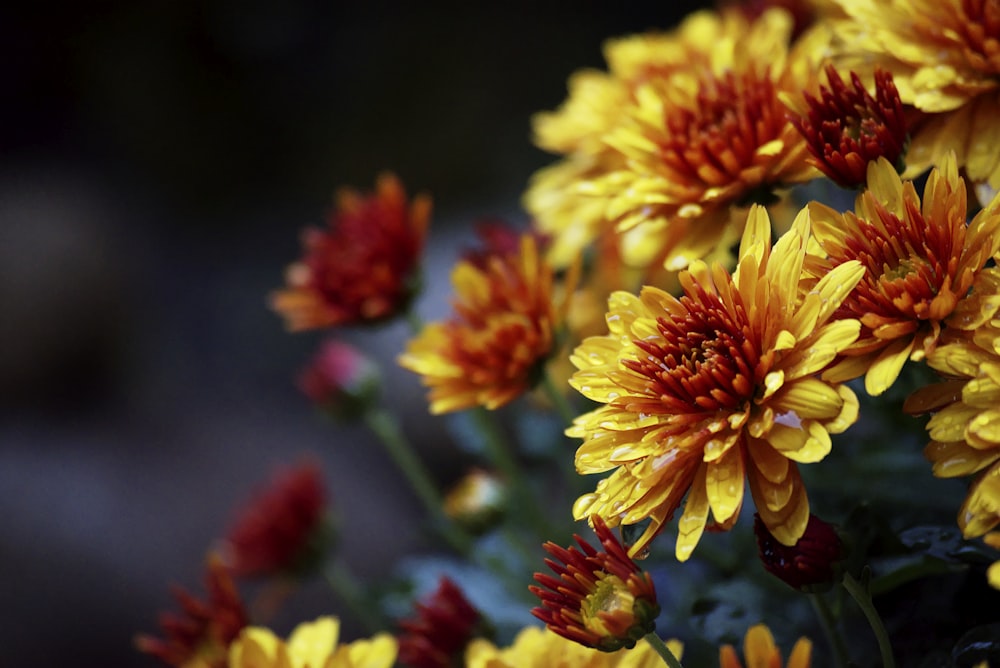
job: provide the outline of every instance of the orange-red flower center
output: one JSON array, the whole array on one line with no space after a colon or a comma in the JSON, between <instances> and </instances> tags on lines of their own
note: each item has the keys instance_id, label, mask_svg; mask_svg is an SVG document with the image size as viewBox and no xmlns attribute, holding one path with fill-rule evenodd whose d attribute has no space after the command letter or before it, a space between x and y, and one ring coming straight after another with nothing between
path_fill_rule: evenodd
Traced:
<instances>
[{"instance_id":1,"label":"orange-red flower center","mask_svg":"<svg viewBox=\"0 0 1000 668\"><path fill-rule=\"evenodd\" d=\"M767 71L761 74L751 71L737 75L730 71L721 76L708 76L702 81L698 92L690 106L668 106L665 119L668 137L660 144L660 156L668 167L691 180L699 181L710 187L730 184L739 177L744 169L753 164L758 148L779 136L785 124L784 110L776 95L774 84Z\"/></svg>"},{"instance_id":2,"label":"orange-red flower center","mask_svg":"<svg viewBox=\"0 0 1000 668\"><path fill-rule=\"evenodd\" d=\"M685 295L680 301L688 310L684 318L658 318L657 326L662 338L658 340L635 340L634 344L647 354L644 359L623 362L628 368L647 378L648 396L653 398L651 407L637 407L640 411L651 410L660 413L682 412L686 413L734 408L752 398L757 382L757 370L760 361L744 309L738 305L737 318L730 317L717 295L708 293L699 287L697 299Z\"/></svg>"}]
</instances>

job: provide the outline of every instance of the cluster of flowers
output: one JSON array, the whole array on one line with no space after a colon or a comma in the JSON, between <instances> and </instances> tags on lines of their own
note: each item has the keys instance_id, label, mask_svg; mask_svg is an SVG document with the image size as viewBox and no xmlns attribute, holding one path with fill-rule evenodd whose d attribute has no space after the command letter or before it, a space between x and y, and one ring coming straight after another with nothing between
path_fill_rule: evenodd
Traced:
<instances>
[{"instance_id":1,"label":"cluster of flowers","mask_svg":"<svg viewBox=\"0 0 1000 668\"><path fill-rule=\"evenodd\" d=\"M304 254L270 302L292 331L326 330L409 317L415 333L397 360L426 384L431 414L468 413L492 462L443 498L389 413L378 405L378 370L361 350L328 340L299 380L310 399L339 416L360 416L386 444L451 550L467 557L507 513L545 533L545 517L527 501L537 492L519 476L517 458L489 427L490 415L511 404L543 406L558 414L565 436L576 439L575 472L601 475L594 489L566 503L565 514L591 525L601 546L544 544L553 575L535 574L536 616L547 630L529 626L498 649L487 619L448 578L396 631L337 646L338 620L327 617L299 627L287 641L249 623L231 578L307 569L321 553L322 498L314 467L275 484L209 563L209 603L181 593L184 614L163 620L165 639L141 638L139 647L175 666L552 666L679 666L685 649L679 641L662 642L655 626L661 610L650 573L638 567L662 532L673 532L676 562L697 558L703 534L736 528L749 490L760 557L767 572L813 597L830 646L817 664L863 662L838 636L838 616L819 594L841 585L869 620L883 666L895 665L893 642L872 601L869 570L851 562L842 532L812 514L801 464L817 469L865 411L903 386L906 415L929 415L925 455L935 476L966 481L965 501L954 511L962 540L1000 546L1000 294L1000 3L996 0L778 0L728 4L692 14L673 30L622 37L604 45L608 69L573 73L564 105L533 119L535 142L560 158L533 176L523 199L530 227L484 226L481 247L466 252L452 271L453 316L424 326L413 314L431 205L427 195L409 199L397 177L383 174L371 194L343 191L325 229L306 232ZM747 628L742 652L748 666L781 666L783 656L767 626ZM995 632L954 665L999 660L1000 640ZM972 564L982 589L1000 588L1000 562ZM813 644L804 637L787 654L790 668L811 665ZM719 665L741 666L733 645L718 649ZM853 206L835 206L837 195L853 190ZM975 624L1000 621L989 612Z\"/></svg>"}]
</instances>

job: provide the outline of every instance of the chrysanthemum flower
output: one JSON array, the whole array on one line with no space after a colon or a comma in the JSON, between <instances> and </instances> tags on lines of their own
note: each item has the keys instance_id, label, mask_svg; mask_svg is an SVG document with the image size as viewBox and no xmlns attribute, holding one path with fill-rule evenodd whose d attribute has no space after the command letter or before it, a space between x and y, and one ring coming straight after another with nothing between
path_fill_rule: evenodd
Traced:
<instances>
[{"instance_id":1,"label":"chrysanthemum flower","mask_svg":"<svg viewBox=\"0 0 1000 668\"><path fill-rule=\"evenodd\" d=\"M907 154L908 175L919 173L934 164L945 151L955 150L959 164L974 182L988 181L995 188L1000 187L1000 153L994 149L1000 141L1000 13L1000 6L993 0L887 0L880 2L861 0L835 0L852 19L834 27L842 42L836 59L839 66L848 69L883 67L891 72L903 102L928 114L922 123L913 128L912 141Z\"/></svg>"},{"instance_id":2,"label":"chrysanthemum flower","mask_svg":"<svg viewBox=\"0 0 1000 668\"><path fill-rule=\"evenodd\" d=\"M750 628L745 635L743 652L746 668L809 668L811 664L811 656L812 644L810 640L803 637L796 642L786 664L783 662L781 650L776 645L773 636L768 627L760 623ZM720 650L720 668L743 668L744 664L740 662L735 648L730 645L725 645Z\"/></svg>"},{"instance_id":3,"label":"chrysanthemum flower","mask_svg":"<svg viewBox=\"0 0 1000 668\"><path fill-rule=\"evenodd\" d=\"M424 602L416 603L416 617L400 622L401 633L398 637L399 662L408 668L450 668L460 663L466 646L475 637L483 634L485 622L479 611L467 600L459 587L446 577L442 577L437 590Z\"/></svg>"},{"instance_id":4,"label":"chrysanthemum flower","mask_svg":"<svg viewBox=\"0 0 1000 668\"><path fill-rule=\"evenodd\" d=\"M540 367L554 351L556 330L564 314L561 305L555 303L554 271L540 256L535 236L528 232L521 237L518 253L496 253L485 259L458 262L450 277L455 291L453 318L429 324L407 344L406 351L397 359L400 365L420 375L429 392L430 412L440 414L477 406L495 409L508 403L530 389L536 381Z\"/></svg>"},{"instance_id":5,"label":"chrysanthemum flower","mask_svg":"<svg viewBox=\"0 0 1000 668\"><path fill-rule=\"evenodd\" d=\"M598 551L578 535L573 536L580 548L563 548L551 542L544 543L544 548L552 556L544 561L559 578L538 572L533 576L541 586L532 585L528 588L541 599L542 605L533 609L532 614L542 620L551 631L585 646L608 652L635 646L636 642L655 629L655 622L660 610L651 578L630 559L622 545L599 517L595 516L592 521L603 551Z\"/></svg>"},{"instance_id":6,"label":"chrysanthemum flower","mask_svg":"<svg viewBox=\"0 0 1000 668\"><path fill-rule=\"evenodd\" d=\"M912 414L934 412L926 427L931 440L924 450L925 456L932 462L934 475L943 478L975 476L962 507L958 513L958 524L966 538L982 536L1000 523L1000 371L1000 329L994 321L968 332L953 332L947 343L940 346L927 357L927 364L945 376L945 380L919 389L907 399L903 409Z\"/></svg>"},{"instance_id":7,"label":"chrysanthemum flower","mask_svg":"<svg viewBox=\"0 0 1000 668\"><path fill-rule=\"evenodd\" d=\"M228 569L218 555L210 554L207 562L205 577L207 600L199 599L183 589L174 589L174 595L182 611L178 613L163 613L160 618L160 626L164 634L163 639L143 634L136 637L135 646L141 651L159 659L168 665L180 668L223 668L226 664L228 647L247 624L247 616L243 603Z\"/></svg>"},{"instance_id":8,"label":"chrysanthemum flower","mask_svg":"<svg viewBox=\"0 0 1000 668\"><path fill-rule=\"evenodd\" d=\"M536 119L537 144L567 156L564 162L540 172L524 199L540 228L554 236L553 248L579 251L600 235L629 233L635 242L623 248L623 258L632 265L663 261L670 269L682 268L693 259L702 258L718 245L739 237L739 229L732 230L729 207L765 198L771 190L813 178L819 174L808 162L805 142L786 117L780 95L798 93L812 84L819 55L820 31L802 37L789 53L793 18L782 9L770 9L751 23L741 11L695 12L671 33L639 35L612 43L605 49L610 69L607 77L588 71L571 78L570 98L559 112Z\"/></svg>"},{"instance_id":9,"label":"chrysanthemum flower","mask_svg":"<svg viewBox=\"0 0 1000 668\"><path fill-rule=\"evenodd\" d=\"M327 495L320 467L312 460L277 472L267 486L258 492L253 500L240 509L239 515L224 540L222 550L226 560L238 577L260 577L302 572L311 568L322 554L326 535L325 519Z\"/></svg>"},{"instance_id":10,"label":"chrysanthemum flower","mask_svg":"<svg viewBox=\"0 0 1000 668\"><path fill-rule=\"evenodd\" d=\"M795 545L787 546L778 542L756 514L754 525L760 559L766 570L796 590L810 592L827 590L834 583L838 565L844 556L842 541L834 528L814 515L810 516L805 532Z\"/></svg>"},{"instance_id":11,"label":"chrysanthemum flower","mask_svg":"<svg viewBox=\"0 0 1000 668\"><path fill-rule=\"evenodd\" d=\"M297 378L297 387L316 406L334 416L349 418L361 415L377 398L380 386L380 375L377 365L360 350L346 342L330 339L322 343L307 365L301 370Z\"/></svg>"},{"instance_id":12,"label":"chrysanthemum flower","mask_svg":"<svg viewBox=\"0 0 1000 668\"><path fill-rule=\"evenodd\" d=\"M519 632L510 647L498 648L486 639L473 640L466 653L465 668L579 668L583 666L587 668L662 668L664 662L649 643L641 643L630 649L622 649L615 652L604 652L581 645L548 630L535 627L527 627ZM665 642L675 657L681 658L683 645L674 639Z\"/></svg>"},{"instance_id":13,"label":"chrysanthemum flower","mask_svg":"<svg viewBox=\"0 0 1000 668\"><path fill-rule=\"evenodd\" d=\"M827 377L838 381L865 375L866 391L875 396L892 386L907 359L919 360L935 349L941 330L993 254L1000 248L1000 199L994 201L967 224L967 196L964 182L959 176L954 156L949 153L929 176L921 199L911 182L904 182L884 158L868 166L868 190L857 197L855 211L841 214L818 202L810 204L814 235L832 265L855 259L865 267L865 276L844 303L838 316L858 318L864 327L857 341L843 353L847 356Z\"/></svg>"},{"instance_id":14,"label":"chrysanthemum flower","mask_svg":"<svg viewBox=\"0 0 1000 668\"><path fill-rule=\"evenodd\" d=\"M846 188L863 187L867 181L867 165L882 156L901 172L904 166L903 155L907 140L907 126L902 104L890 74L877 68L874 75L875 97L867 91L856 73L851 72L851 87L847 86L833 66L826 66L828 86L822 86L818 98L806 92L805 101L808 108L804 114L791 117L792 121L805 138L813 157L810 161L833 181Z\"/></svg>"},{"instance_id":15,"label":"chrysanthemum flower","mask_svg":"<svg viewBox=\"0 0 1000 668\"><path fill-rule=\"evenodd\" d=\"M443 506L444 514L467 530L475 534L479 534L496 525L503 515L506 506L508 491L506 484L497 473L479 468L475 468L462 477L445 495Z\"/></svg>"},{"instance_id":16,"label":"chrysanthemum flower","mask_svg":"<svg viewBox=\"0 0 1000 668\"><path fill-rule=\"evenodd\" d=\"M771 533L784 545L794 545L806 529L810 505L796 464L822 460L831 448L830 434L841 432L857 419L858 400L850 389L815 377L858 335L860 324L852 319L833 320L832 315L863 274L863 268L855 261L840 264L816 283L802 282L802 269L810 236L808 210L803 210L772 250L770 222L764 207L754 206L748 217L735 273L697 261L680 278L684 294L679 298L649 286L638 296L618 291L609 299L608 336L587 338L571 356L578 370L570 380L573 387L602 406L577 418L566 434L585 439L576 454L577 471L584 474L614 471L574 504L574 516L579 519L597 514L613 525L652 521L630 550L631 556L643 551L688 495L676 545L677 558L687 560L713 514L717 528L731 528L740 513L746 478L758 512Z\"/></svg>"},{"instance_id":17,"label":"chrysanthemum flower","mask_svg":"<svg viewBox=\"0 0 1000 668\"><path fill-rule=\"evenodd\" d=\"M229 652L229 668L392 668L397 654L397 643L389 633L380 633L369 639L363 639L344 644L339 642L340 622L336 617L321 617L314 621L301 624L294 630L287 641L280 640L271 630L261 627L249 627L231 644Z\"/></svg>"},{"instance_id":18,"label":"chrysanthemum flower","mask_svg":"<svg viewBox=\"0 0 1000 668\"><path fill-rule=\"evenodd\" d=\"M625 166L591 180L579 187L609 200L606 216L622 231L646 224L663 225L668 231L663 256L669 268L681 268L711 251L731 226L730 206L767 200L775 189L815 178L817 172L807 161L808 153L804 139L788 120L781 97L811 87L818 58L815 40L802 38L793 54L787 50L793 20L786 12L772 8L751 24L734 12L715 17L701 13L679 28L692 48L688 69L671 72L665 82L645 82L634 91L634 99L621 111L626 118L605 140L624 157Z\"/></svg>"},{"instance_id":19,"label":"chrysanthemum flower","mask_svg":"<svg viewBox=\"0 0 1000 668\"><path fill-rule=\"evenodd\" d=\"M409 202L400 181L394 175L386 173L377 178L375 194L365 195L351 189L342 189L338 194L336 207L329 217L327 230L309 229L303 234L304 257L290 266L286 273L286 289L275 292L270 299L271 307L284 317L287 329L297 331L351 324L377 322L393 316L405 309L417 287L420 262L431 210L430 198L422 194Z\"/></svg>"}]
</instances>

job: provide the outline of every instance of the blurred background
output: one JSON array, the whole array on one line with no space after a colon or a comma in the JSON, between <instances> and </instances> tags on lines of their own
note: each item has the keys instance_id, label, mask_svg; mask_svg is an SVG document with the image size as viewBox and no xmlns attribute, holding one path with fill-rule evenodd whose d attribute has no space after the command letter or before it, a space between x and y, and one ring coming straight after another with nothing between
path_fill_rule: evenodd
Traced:
<instances>
[{"instance_id":1,"label":"blurred background","mask_svg":"<svg viewBox=\"0 0 1000 668\"><path fill-rule=\"evenodd\" d=\"M583 66L603 67L600 45L607 37L676 23L695 3L459 3L432 9L422 3L195 0L133 2L102 0L84 3L15 3L0 10L0 345L0 611L0 666L155 666L131 648L134 633L155 631L158 611L176 608L167 587L174 582L200 593L205 550L228 528L236 508L279 466L310 452L320 455L344 532L342 548L359 577L376 578L405 554L425 549L415 502L379 447L364 432L322 420L296 389L292 379L323 337L288 333L266 305L267 292L281 286L284 267L298 256L301 228L321 223L339 184L370 189L378 170L393 169L411 191L428 191L435 198L426 293L418 309L428 319L447 314L448 269L480 216L500 216L522 224L519 197L531 173L553 159L531 146L529 116L563 101L568 74ZM405 328L392 326L364 339L382 359L407 426L444 486L463 472L465 461L438 422L427 417L422 390L413 376L391 363L408 336ZM340 611L323 585L293 594L290 617L276 623L279 633L308 616Z\"/></svg>"}]
</instances>

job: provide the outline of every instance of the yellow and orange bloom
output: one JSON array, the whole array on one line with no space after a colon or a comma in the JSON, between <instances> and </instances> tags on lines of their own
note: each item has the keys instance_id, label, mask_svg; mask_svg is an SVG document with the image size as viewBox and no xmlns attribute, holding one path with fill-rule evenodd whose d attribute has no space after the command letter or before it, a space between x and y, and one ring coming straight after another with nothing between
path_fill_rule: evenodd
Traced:
<instances>
[{"instance_id":1,"label":"yellow and orange bloom","mask_svg":"<svg viewBox=\"0 0 1000 668\"><path fill-rule=\"evenodd\" d=\"M803 637L796 642L788 658L787 663L783 662L781 650L777 646L770 630L762 623L749 628L744 638L743 652L745 663L741 663L734 647L730 645L723 646L720 650L720 668L756 668L809 668L811 664L812 644L810 640Z\"/></svg>"},{"instance_id":2,"label":"yellow and orange bloom","mask_svg":"<svg viewBox=\"0 0 1000 668\"><path fill-rule=\"evenodd\" d=\"M661 668L664 664L663 660L648 643L641 643L630 649L624 648L614 652L605 652L587 647L559 635L546 628L527 627L519 632L510 646L499 648L489 641L482 639L474 640L466 651L465 668L579 668L583 666L590 668ZM666 644L675 657L681 658L683 648L682 643L670 639Z\"/></svg>"},{"instance_id":3,"label":"yellow and orange bloom","mask_svg":"<svg viewBox=\"0 0 1000 668\"><path fill-rule=\"evenodd\" d=\"M294 629L287 641L280 639L271 630L261 627L247 627L230 646L228 668L393 668L397 653L397 643L389 633L380 633L372 637L347 643L339 643L340 623L337 617L321 617L314 621L300 624Z\"/></svg>"},{"instance_id":4,"label":"yellow and orange bloom","mask_svg":"<svg viewBox=\"0 0 1000 668\"><path fill-rule=\"evenodd\" d=\"M532 614L543 621L551 631L582 645L608 652L634 647L637 641L655 630L655 622L660 610L651 578L630 559L622 545L599 517L595 516L592 521L603 551L597 550L578 535L573 535L579 547L563 548L549 541L543 547L552 556L544 561L556 574L558 578L542 573L535 573L534 578L542 586L532 585L528 588L540 598L542 605L533 609Z\"/></svg>"},{"instance_id":5,"label":"yellow and orange bloom","mask_svg":"<svg viewBox=\"0 0 1000 668\"><path fill-rule=\"evenodd\" d=\"M227 653L230 645L248 623L246 610L229 570L218 555L210 554L206 566L205 576L207 600L202 600L179 588L174 590L174 595L182 611L178 613L163 613L159 622L165 637L159 638L144 634L137 636L135 642L138 650L177 668L224 668L227 664Z\"/></svg>"},{"instance_id":6,"label":"yellow and orange bloom","mask_svg":"<svg viewBox=\"0 0 1000 668\"><path fill-rule=\"evenodd\" d=\"M237 577L261 577L299 573L315 567L324 550L327 531L325 522L327 495L321 469L316 462L308 461L287 469L278 471L264 488L258 492L253 500L241 508L238 516L223 542L222 553L228 565Z\"/></svg>"},{"instance_id":7,"label":"yellow and orange bloom","mask_svg":"<svg viewBox=\"0 0 1000 668\"><path fill-rule=\"evenodd\" d=\"M926 428L931 439L924 451L925 456L932 462L934 476L945 478L973 476L966 498L958 513L958 525L966 538L981 537L1000 523L1000 377L1000 327L993 320L974 330L953 332L946 343L927 356L927 364L945 377L944 381L918 389L907 399L903 409L912 414L933 412Z\"/></svg>"},{"instance_id":8,"label":"yellow and orange bloom","mask_svg":"<svg viewBox=\"0 0 1000 668\"><path fill-rule=\"evenodd\" d=\"M804 140L788 119L780 98L813 87L823 41L822 30L807 32L788 50L794 23L790 13L775 7L751 22L741 10L695 12L673 32L637 35L607 44L608 75L585 71L571 78L570 98L558 112L536 118L536 144L566 156L564 161L539 172L524 200L542 230L550 234L563 261L604 235L619 237L623 258L631 267L660 263L677 270L738 238L744 216L731 217L730 208L773 196L771 191L817 177L819 173L807 162L808 152Z\"/></svg>"},{"instance_id":9,"label":"yellow and orange bloom","mask_svg":"<svg viewBox=\"0 0 1000 668\"><path fill-rule=\"evenodd\" d=\"M810 507L797 464L821 461L831 449L831 434L841 433L857 419L858 400L849 388L817 377L858 335L860 323L853 319L833 319L833 315L864 273L857 261L843 262L818 281L803 279L802 270L810 237L808 211L804 209L772 249L770 221L763 207L755 205L748 216L735 273L697 261L679 276L684 293L679 299L654 287L645 287L639 296L619 291L609 299L608 335L588 338L571 355L577 370L570 382L581 394L604 405L577 418L566 435L584 439L576 454L577 472L584 474L613 472L573 505L576 519L599 515L611 525L651 522L629 553L641 553L688 497L678 525L677 558L686 561L698 542L712 514L716 528L728 529L736 522L743 502L744 480L748 480L756 508L768 530L784 545L794 545L806 530Z\"/></svg>"},{"instance_id":10,"label":"yellow and orange bloom","mask_svg":"<svg viewBox=\"0 0 1000 668\"><path fill-rule=\"evenodd\" d=\"M844 352L845 357L826 377L840 381L865 375L865 389L874 396L882 393L893 384L907 360L919 361L935 349L942 330L991 257L1000 249L1000 199L996 199L967 223L967 195L964 181L960 178L954 156L950 154L929 175L921 199L912 182L902 180L890 163L882 158L868 166L868 190L857 197L854 212L839 213L817 201L810 205L815 238L826 256L828 267L847 261L859 261L865 268L864 277L842 306L838 316L858 318L864 327L857 341Z\"/></svg>"},{"instance_id":11,"label":"yellow and orange bloom","mask_svg":"<svg viewBox=\"0 0 1000 668\"><path fill-rule=\"evenodd\" d=\"M497 252L485 257L476 256L459 262L452 272L451 280L455 291L453 316L449 320L428 324L408 345L397 361L401 366L420 375L425 386L429 387L430 413L439 414L480 406L493 410L503 406L529 390L536 382L543 364L555 350L557 330L563 318L565 308L556 302L553 270L541 256L535 234L526 233L521 236L517 252Z\"/></svg>"},{"instance_id":12,"label":"yellow and orange bloom","mask_svg":"<svg viewBox=\"0 0 1000 668\"><path fill-rule=\"evenodd\" d=\"M912 141L907 154L908 177L916 175L933 165L946 151L956 151L958 163L973 182L988 182L995 189L1000 187L1000 154L994 148L1000 141L1000 17L1000 6L993 0L888 0L881 2L862 0L835 0L851 19L837 24L834 29L840 39L835 59L839 68L863 70L881 66L891 72L903 102L925 113L924 119L912 128Z\"/></svg>"},{"instance_id":13,"label":"yellow and orange bloom","mask_svg":"<svg viewBox=\"0 0 1000 668\"><path fill-rule=\"evenodd\" d=\"M608 136L606 142L623 156L624 167L603 174L579 186L609 200L605 214L621 232L646 225L663 228L661 257L668 268L679 269L711 252L719 244L738 237L740 230L733 222L730 207L769 199L775 189L815 178L817 171L807 162L808 152L803 138L788 120L781 96L811 87L816 59L806 38L794 54L787 52L792 20L783 10L768 10L752 24L733 12L716 17L696 14L679 28L692 48L688 69L670 72L667 81L642 82L623 111L625 118Z\"/></svg>"},{"instance_id":14,"label":"yellow and orange bloom","mask_svg":"<svg viewBox=\"0 0 1000 668\"><path fill-rule=\"evenodd\" d=\"M288 330L297 331L383 321L404 311L419 286L419 270L431 209L429 196L419 195L410 202L401 183L395 175L387 173L379 176L374 194L366 195L352 189L342 189L338 194L335 210L329 215L327 229L308 228L303 235L304 257L290 266L286 273L286 288L271 294L270 306L283 317Z\"/></svg>"},{"instance_id":15,"label":"yellow and orange bloom","mask_svg":"<svg viewBox=\"0 0 1000 668\"><path fill-rule=\"evenodd\" d=\"M862 187L867 183L867 164L882 156L902 173L904 165L903 157L907 142L907 125L901 100L889 73L880 69L875 70L875 97L868 93L857 74L852 71L850 88L831 65L826 67L828 86L822 86L818 98L806 92L805 99L808 110L802 115L792 117L792 121L805 138L813 157L810 162L836 183L846 188Z\"/></svg>"},{"instance_id":16,"label":"yellow and orange bloom","mask_svg":"<svg viewBox=\"0 0 1000 668\"><path fill-rule=\"evenodd\" d=\"M442 577L436 591L425 601L416 603L416 616L400 622L401 632L397 638L399 663L408 668L449 668L460 663L469 642L475 637L484 635L487 625L479 611L468 601L459 587L446 577Z\"/></svg>"}]
</instances>

